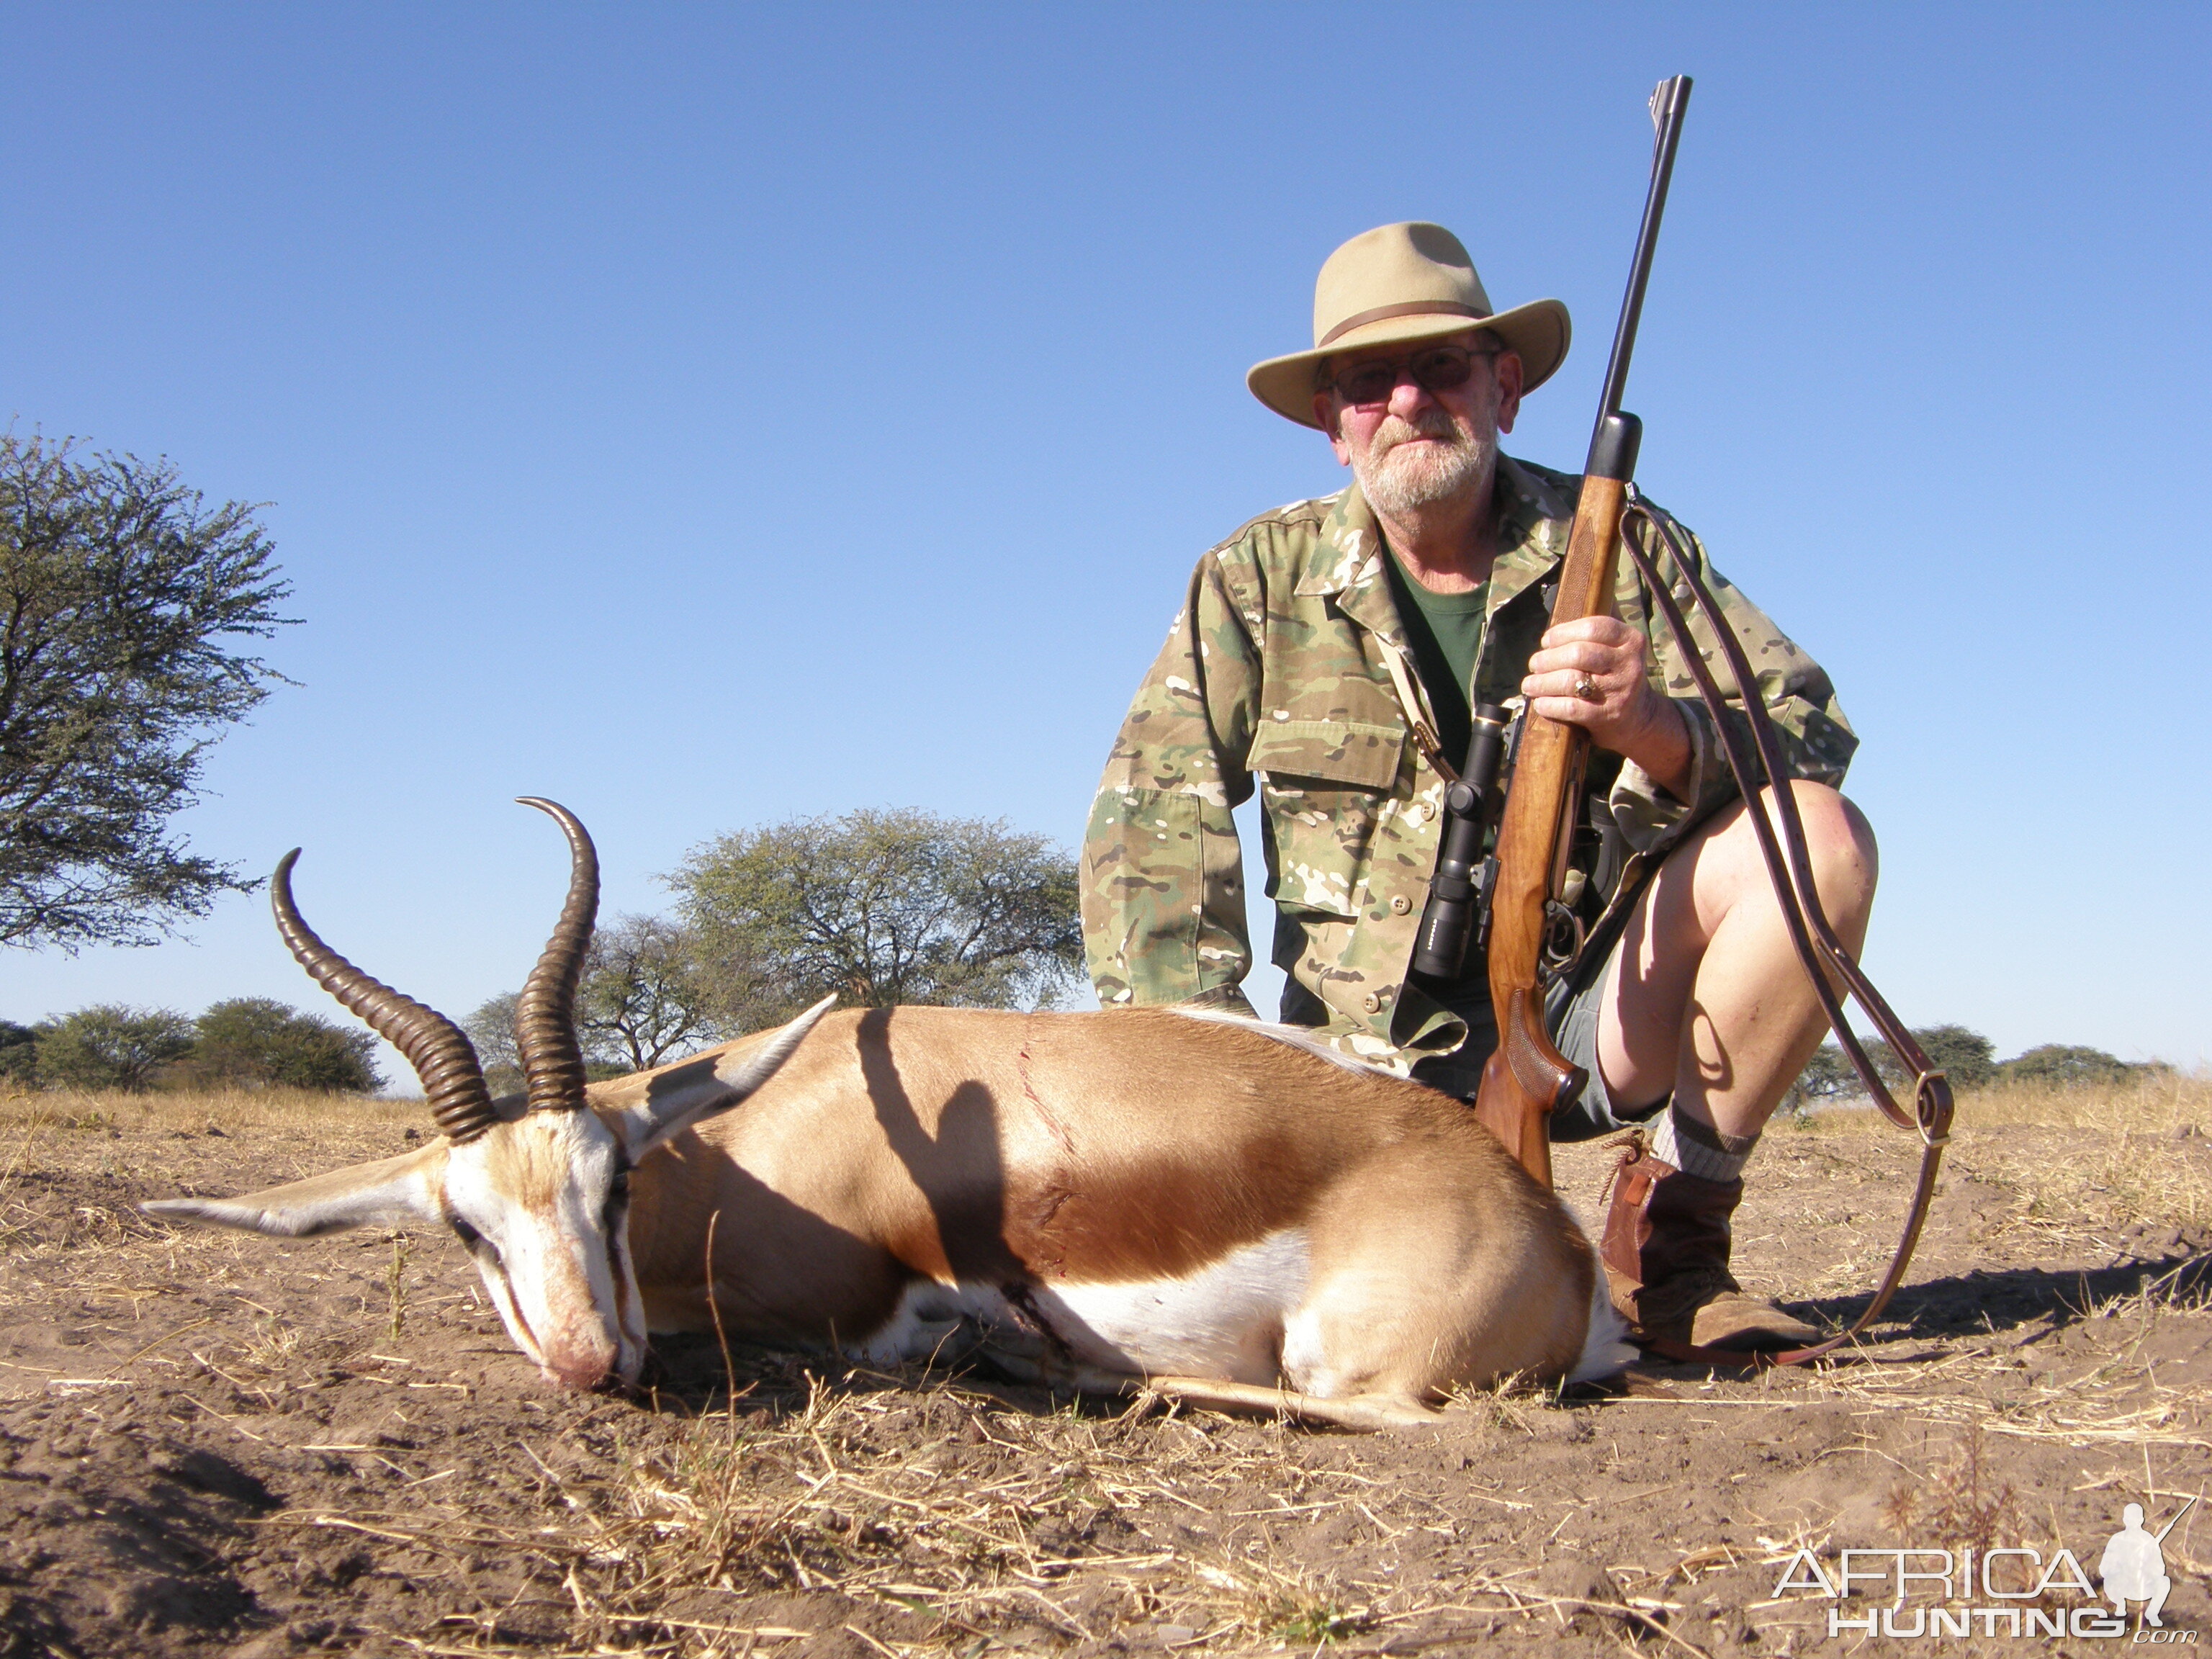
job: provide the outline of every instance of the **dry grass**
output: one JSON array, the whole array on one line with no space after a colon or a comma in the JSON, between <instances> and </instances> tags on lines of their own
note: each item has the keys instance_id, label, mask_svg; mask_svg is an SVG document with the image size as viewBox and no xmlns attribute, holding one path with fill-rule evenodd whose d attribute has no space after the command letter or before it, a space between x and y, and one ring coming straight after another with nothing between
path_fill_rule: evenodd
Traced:
<instances>
[{"instance_id":1,"label":"dry grass","mask_svg":"<svg viewBox=\"0 0 2212 1659\"><path fill-rule=\"evenodd\" d=\"M1718 1577L1735 1608L1761 1595L1760 1551L1821 1536L1820 1507L1852 1485L1881 1495L1911 1525L1969 1540L2058 1533L2041 1506L2071 1493L2101 1525L2123 1477L2151 1492L2194 1490L2212 1467L2212 1375L2180 1359L2207 1322L2197 1281L2161 1269L2116 1291L2067 1289L2046 1316L2004 1331L1951 1327L1867 1364L1759 1380L1672 1381L1662 1397L1566 1407L1540 1395L1472 1399L1420 1447L1159 1409L1047 1408L957 1376L810 1371L793 1358L740 1352L728 1396L693 1388L692 1407L578 1407L556 1437L517 1407L504 1463L528 1483L520 1496L494 1492L489 1464L423 1430L421 1452L343 1450L362 1468L390 1466L391 1496L317 1498L256 1523L289 1539L344 1538L428 1583L465 1574L471 1561L528 1562L565 1625L560 1642L505 1634L497 1609L446 1613L379 1633L413 1652L728 1656L798 1652L833 1636L869 1653L957 1656L1115 1642L1191 1653L1349 1651L1519 1634L1562 1640L1578 1608L1589 1650L1698 1655L1734 1637L1692 1610ZM131 1211L124 1190L289 1179L392 1152L428 1130L420 1103L233 1092L225 1095L0 1097L0 1253L74 1273L70 1295L132 1311L183 1281L218 1284L228 1263L267 1264L265 1241L159 1231ZM1945 1175L1949 1234L1993 1268L2194 1254L2212 1219L2212 1079L2197 1075L2077 1091L1999 1090L1966 1095ZM258 1422L326 1389L337 1361L422 1415L438 1398L453 1306L475 1304L465 1268L430 1242L362 1238L298 1247L295 1290L357 1246L358 1312L344 1341L287 1299L218 1331L186 1325L113 1370L209 1389L187 1408L242 1456L276 1437L336 1434ZM1770 1136L1767 1280L1794 1297L1865 1291L1888 1252L1914 1150L1909 1137L1864 1113L1830 1113ZM17 1184L54 1168L115 1173L118 1195L62 1213L18 1202ZM1753 1448L1784 1443L1790 1418L1864 1425L1768 1475ZM1680 1518L1695 1494L1673 1486L1697 1451L1705 1489L1742 1493L1734 1542L1716 1542L1721 1522ZM1613 1590L1564 1590L1541 1565L1565 1548L1602 1564ZM1577 1198L1595 1194L1602 1152L1564 1148L1561 1170ZM1723 1437L1771 1411L1776 1420L1734 1443ZM1841 1464L1883 1436L1859 1478ZM2061 1334L2071 1343L2057 1360L2035 1346ZM416 1360L386 1358L404 1334Z\"/></svg>"},{"instance_id":2,"label":"dry grass","mask_svg":"<svg viewBox=\"0 0 2212 1659\"><path fill-rule=\"evenodd\" d=\"M588 1516L590 1572L570 1577L585 1635L605 1650L710 1656L781 1632L743 1620L747 1597L830 1592L894 1615L862 1637L871 1648L902 1655L980 1654L985 1648L1136 1638L1189 1651L1316 1650L1420 1622L1565 1618L1580 1608L1636 1620L1668 1605L1648 1595L1595 1599L1547 1594L1521 1572L1407 1576L1405 1583L1316 1565L1292 1547L1303 1529L1332 1516L1352 1523L1371 1570L1375 1547L1421 1534L1455 1541L1468 1528L1449 1505L1338 1462L1338 1442L1141 1404L1112 1416L1024 1410L957 1382L851 1371L811 1386L788 1410L750 1417L719 1411L629 1453L606 1507ZM1644 1589L1686 1577L1678 1561L1657 1575L1629 1567L1621 1576ZM1459 1483L1480 1492L1489 1484L1471 1474ZM1492 1497L1509 1512L1533 1506Z\"/></svg>"},{"instance_id":3,"label":"dry grass","mask_svg":"<svg viewBox=\"0 0 2212 1659\"><path fill-rule=\"evenodd\" d=\"M1036 1623L1077 1639L1096 1633L1064 1601L1077 1576L1105 1577L1130 1616L1186 1614L1192 1632L1224 1628L1222 1588L1245 1581L1218 1567L1219 1588L1198 1578L1170 1586L1158 1571L1178 1559L1175 1548L1086 1549L1105 1519L1162 1498L1202 1513L1205 1506L1115 1443L1121 1425L1067 1415L1028 1418L950 1385L926 1386L918 1424L908 1397L871 1389L855 1375L836 1393L816 1386L799 1409L753 1423L726 1414L699 1419L678 1440L636 1451L627 1464L618 1511L602 1521L603 1559L615 1571L599 1613L611 1638L651 1629L681 1641L684 1630L662 1616L672 1605L696 1602L701 1593L827 1589L925 1616L950 1643L1012 1623ZM1002 1463L994 1478L963 1479L957 1464ZM1234 1615L1241 1624L1271 1614L1248 1597ZM961 1456L960 1446L1000 1449L1000 1455Z\"/></svg>"},{"instance_id":4,"label":"dry grass","mask_svg":"<svg viewBox=\"0 0 2212 1659\"><path fill-rule=\"evenodd\" d=\"M2212 1227L2212 1075L2201 1073L2154 1075L2120 1085L2063 1089L2010 1085L1962 1092L1945 1166L1947 1184L1966 1180L2006 1189L2015 1200L2005 1226L2019 1233L2043 1235L2045 1243L2111 1249L2124 1233L2136 1242L2148 1228L2186 1233ZM1853 1158L1863 1141L1911 1151L1914 1142L1873 1110L1827 1110L1774 1131L1776 1136ZM2047 1132L2094 1130L2100 1137L2085 1156L2079 1138Z\"/></svg>"},{"instance_id":5,"label":"dry grass","mask_svg":"<svg viewBox=\"0 0 2212 1659\"><path fill-rule=\"evenodd\" d=\"M2085 1085L2069 1088L2010 1084L1959 1091L1956 1127L1963 1131L1993 1129L2008 1126L2112 1129L2146 1134L2169 1134L2184 1127L2212 1136L2212 1073L2172 1071L2140 1076L2123 1084ZM1821 1133L1897 1133L1871 1109L1829 1109L1814 1113L1794 1127Z\"/></svg>"},{"instance_id":6,"label":"dry grass","mask_svg":"<svg viewBox=\"0 0 2212 1659\"><path fill-rule=\"evenodd\" d=\"M564 1641L515 1641L494 1612L447 1617L444 1640L380 1631L421 1654L531 1653L550 1659L615 1655L724 1659L848 1632L869 1651L923 1659L1107 1644L1198 1653L1381 1651L1403 1632L1443 1629L1467 1641L1515 1627L1556 1633L1581 1614L1689 1656L1708 1651L1666 1626L1701 1576L1746 1559L1730 1547L1644 1553L1656 1565L1621 1562L1583 1590L1547 1589L1533 1566L1474 1566L1394 1582L1401 1540L1462 1544L1472 1534L1464 1492L1524 1517L1534 1538L1559 1528L1476 1473L1407 1486L1335 1439L1137 1408L1111 1417L1023 1409L956 1381L854 1371L816 1379L780 1410L745 1401L672 1427L667 1416L632 1422L604 1474L557 1471L519 1439L557 1524L531 1523L456 1494L403 1508L285 1512L264 1525L343 1531L455 1566L487 1553L535 1563L573 1614ZM1338 1566L1301 1559L1301 1534L1329 1519L1352 1522Z\"/></svg>"},{"instance_id":7,"label":"dry grass","mask_svg":"<svg viewBox=\"0 0 2212 1659\"><path fill-rule=\"evenodd\" d=\"M83 1132L167 1130L185 1125L213 1123L232 1132L289 1130L312 1124L351 1131L368 1123L418 1126L425 1120L422 1100L332 1094L289 1089L230 1089L208 1091L15 1091L0 1093L0 1146L11 1135L55 1130Z\"/></svg>"},{"instance_id":8,"label":"dry grass","mask_svg":"<svg viewBox=\"0 0 2212 1659\"><path fill-rule=\"evenodd\" d=\"M1978 1128L2009 1124L2124 1129L2136 1133L2167 1134L2185 1127L2199 1133L2212 1133L2212 1073L2172 1072L2142 1076L2124 1084L2063 1089L2013 1084L1966 1091L1960 1099L1960 1122Z\"/></svg>"},{"instance_id":9,"label":"dry grass","mask_svg":"<svg viewBox=\"0 0 2212 1659\"><path fill-rule=\"evenodd\" d=\"M178 1178L198 1178L202 1192L239 1190L222 1178L227 1166L242 1164L256 1171L256 1184L274 1184L399 1151L429 1131L422 1103L281 1090L230 1090L202 1093L55 1091L0 1092L0 1254L103 1249L147 1235L149 1224L130 1203L81 1206L62 1229L19 1202L25 1177L46 1167L96 1175L150 1197L175 1190Z\"/></svg>"},{"instance_id":10,"label":"dry grass","mask_svg":"<svg viewBox=\"0 0 2212 1659\"><path fill-rule=\"evenodd\" d=\"M1840 1367L1814 1378L1814 1392L1963 1434L1948 1459L1912 1473L1892 1499L1963 1536L1995 1527L2004 1487L1983 1480L1984 1449L2021 1442L2203 1459L2212 1449L2212 1389L2196 1374L2160 1362L2201 1340L2186 1334L2212 1297L2212 1282L2201 1269L2212 1227L2212 1078L2202 1073L2146 1077L2124 1085L2063 1090L2010 1086L1964 1092L1936 1202L1983 1261L2025 1267L2041 1261L2172 1262L2171 1268L2134 1275L2126 1289L2100 1294L2086 1272L2074 1275L2046 1316L2016 1334L1954 1342L1910 1366ZM1911 1139L1869 1111L1819 1114L1784 1142L1847 1168L1887 1158L1900 1177L1916 1151ZM2084 1372L2042 1371L2024 1358L2063 1328L2094 1355ZM1862 1287L1887 1251L1883 1229L1902 1214L1901 1182L1891 1182L1887 1208L1849 1264ZM1806 1218L1827 1225L1854 1216L1841 1205ZM1833 1291L1854 1280L1831 1269L1820 1289Z\"/></svg>"},{"instance_id":11,"label":"dry grass","mask_svg":"<svg viewBox=\"0 0 2212 1659\"><path fill-rule=\"evenodd\" d=\"M2022 1220L2062 1229L2088 1224L2094 1231L2153 1226L2191 1231L2212 1225L2212 1159L2204 1156L2212 1128L2212 1076L2174 1073L2119 1085L2071 1090L2011 1087L1971 1092L1961 1103L1959 1121L1974 1158L2023 1194ZM2031 1131L2039 1127L2093 1129L2102 1134L2099 1151L2088 1158L2054 1161L2036 1157Z\"/></svg>"}]
</instances>

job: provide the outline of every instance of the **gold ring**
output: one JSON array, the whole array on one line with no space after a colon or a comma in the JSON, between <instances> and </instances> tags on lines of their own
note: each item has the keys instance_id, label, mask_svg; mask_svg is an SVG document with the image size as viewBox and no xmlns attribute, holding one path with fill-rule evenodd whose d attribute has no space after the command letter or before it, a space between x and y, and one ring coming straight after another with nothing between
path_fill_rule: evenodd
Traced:
<instances>
[{"instance_id":1,"label":"gold ring","mask_svg":"<svg viewBox=\"0 0 2212 1659\"><path fill-rule=\"evenodd\" d=\"M1578 679L1574 687L1574 695L1580 700L1589 702L1598 702L1602 701L1602 691L1597 684L1586 674Z\"/></svg>"}]
</instances>

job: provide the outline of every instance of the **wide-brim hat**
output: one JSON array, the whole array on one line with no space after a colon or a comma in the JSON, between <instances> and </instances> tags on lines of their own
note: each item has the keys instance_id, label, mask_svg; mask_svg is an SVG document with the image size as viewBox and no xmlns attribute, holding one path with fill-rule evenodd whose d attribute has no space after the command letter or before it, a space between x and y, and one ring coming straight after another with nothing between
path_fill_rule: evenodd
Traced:
<instances>
[{"instance_id":1,"label":"wide-brim hat","mask_svg":"<svg viewBox=\"0 0 2212 1659\"><path fill-rule=\"evenodd\" d=\"M1413 222L1383 226L1358 235L1338 247L1323 264L1316 285L1313 349L1261 362L1247 373L1249 389L1267 407L1300 424L1316 428L1311 405L1320 366L1333 356L1358 349L1457 335L1477 328L1494 335L1522 360L1524 392L1540 386L1559 368L1569 349L1571 325L1565 306L1555 299L1538 300L1503 313L1495 313L1464 246L1450 231L1433 223Z\"/></svg>"}]
</instances>

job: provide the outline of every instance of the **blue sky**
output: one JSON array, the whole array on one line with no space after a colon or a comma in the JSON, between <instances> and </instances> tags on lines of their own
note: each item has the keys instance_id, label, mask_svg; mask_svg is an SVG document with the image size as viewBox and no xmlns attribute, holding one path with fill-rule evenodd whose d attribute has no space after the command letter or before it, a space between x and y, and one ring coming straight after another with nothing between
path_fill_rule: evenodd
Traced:
<instances>
[{"instance_id":1,"label":"blue sky","mask_svg":"<svg viewBox=\"0 0 2212 1659\"><path fill-rule=\"evenodd\" d=\"M198 849L264 870L295 843L309 919L368 969L458 1014L520 979L552 920L565 867L558 836L509 798L550 793L584 816L607 861L609 912L662 906L657 876L725 830L872 804L1000 817L1074 844L1108 742L1199 553L1259 510L1340 484L1322 441L1261 410L1241 385L1251 361L1307 344L1312 274L1335 243L1376 223L1423 216L1458 229L1500 306L1553 294L1573 310L1577 344L1508 447L1570 468L1581 459L1645 176L1650 85L1678 71L1698 80L1628 403L1648 423L1640 480L1705 536L1719 565L1829 668L1865 744L1850 785L1881 832L1884 880L1868 963L1909 1021L1968 1023L2009 1051L2051 1040L2199 1064L2207 1042L2204 426L2212 15L2201 7L815 6L70 6L0 11L10 163L0 174L0 419L174 461L210 496L262 501L302 619L270 653L295 681L215 751L189 830ZM0 1014L19 1020L112 999L185 1008L250 994L328 1009L282 951L259 896L231 900L182 942L141 951L0 954Z\"/></svg>"}]
</instances>

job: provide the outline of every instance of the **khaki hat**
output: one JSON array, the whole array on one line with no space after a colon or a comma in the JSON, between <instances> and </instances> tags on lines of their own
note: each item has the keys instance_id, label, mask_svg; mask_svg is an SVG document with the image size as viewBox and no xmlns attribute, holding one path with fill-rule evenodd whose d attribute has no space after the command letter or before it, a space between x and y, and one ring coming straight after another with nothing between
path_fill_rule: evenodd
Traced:
<instances>
[{"instance_id":1,"label":"khaki hat","mask_svg":"<svg viewBox=\"0 0 2212 1659\"><path fill-rule=\"evenodd\" d=\"M1497 335L1524 363L1524 390L1532 390L1551 376L1565 358L1571 336L1569 313L1557 299L1539 300L1502 313L1495 313L1464 246L1450 231L1431 222L1411 222L1371 229L1339 246L1323 264L1316 285L1313 349L1259 362L1247 374L1248 386L1267 407L1304 426L1316 427L1311 408L1318 366L1334 355L1356 349L1456 335L1477 327Z\"/></svg>"}]
</instances>

